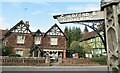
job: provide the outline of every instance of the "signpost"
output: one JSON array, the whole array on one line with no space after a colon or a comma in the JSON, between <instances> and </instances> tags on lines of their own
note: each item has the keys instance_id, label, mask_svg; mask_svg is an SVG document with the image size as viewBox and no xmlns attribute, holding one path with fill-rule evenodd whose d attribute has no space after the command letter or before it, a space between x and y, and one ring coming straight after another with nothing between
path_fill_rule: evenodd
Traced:
<instances>
[{"instance_id":1,"label":"signpost","mask_svg":"<svg viewBox=\"0 0 120 73\"><path fill-rule=\"evenodd\" d=\"M107 45L106 43L107 47L108 61L108 66L111 70L112 68L112 73L120 73L120 0L102 0L101 5L101 10L103 10L105 15L105 26L106 30L105 28L106 35L106 39Z\"/></svg>"},{"instance_id":2,"label":"signpost","mask_svg":"<svg viewBox=\"0 0 120 73\"><path fill-rule=\"evenodd\" d=\"M74 13L68 14L57 15L53 16L55 20L56 18L59 22L59 23L63 24L64 23L68 23L81 22L94 22L92 21L96 22L94 21L100 21L104 20L104 15L103 11L91 11L89 12Z\"/></svg>"},{"instance_id":3,"label":"signpost","mask_svg":"<svg viewBox=\"0 0 120 73\"><path fill-rule=\"evenodd\" d=\"M87 12L75 13L68 14L56 15L52 17L55 19L57 19L60 24L69 23L76 23L80 24L81 21L84 25L89 27L94 30L101 39L103 43L106 50L107 52L106 43L106 37L105 26L104 22L105 18L104 11L89 11L91 12ZM95 25L95 22L100 23L101 21L103 25L103 29L102 30L104 34L104 37L100 34L98 29L96 28L95 27L96 23ZM86 22L93 23L93 25L86 24ZM84 23L85 21L85 25Z\"/></svg>"}]
</instances>

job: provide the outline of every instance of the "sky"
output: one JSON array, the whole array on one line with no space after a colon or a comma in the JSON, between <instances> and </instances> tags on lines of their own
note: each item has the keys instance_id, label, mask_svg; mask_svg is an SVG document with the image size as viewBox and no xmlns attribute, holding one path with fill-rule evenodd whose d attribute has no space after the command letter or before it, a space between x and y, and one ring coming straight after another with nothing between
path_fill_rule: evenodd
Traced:
<instances>
[{"instance_id":1,"label":"sky","mask_svg":"<svg viewBox=\"0 0 120 73\"><path fill-rule=\"evenodd\" d=\"M50 27L56 23L63 31L65 27L66 26L71 27L75 26L76 27L80 27L82 31L84 28L84 26L83 25L75 24L70 24L72 23L66 24L60 24L57 20L53 18L53 15L57 15L71 13L76 13L89 11L100 10L100 3L99 1L87 2L88 1L84 2L63 2L65 1L61 2L39 2L35 1L29 2L13 1L14 2L5 1L7 2L0 2L0 29L9 29L11 28L19 22L20 20L29 21L30 26L30 30L33 32L34 32L38 29L39 29L43 32L46 32Z\"/></svg>"}]
</instances>

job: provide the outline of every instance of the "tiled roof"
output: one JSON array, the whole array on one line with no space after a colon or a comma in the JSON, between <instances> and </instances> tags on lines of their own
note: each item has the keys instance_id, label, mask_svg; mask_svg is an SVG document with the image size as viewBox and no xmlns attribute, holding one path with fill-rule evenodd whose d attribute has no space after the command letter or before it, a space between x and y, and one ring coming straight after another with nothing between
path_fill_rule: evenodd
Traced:
<instances>
[{"instance_id":1,"label":"tiled roof","mask_svg":"<svg viewBox=\"0 0 120 73\"><path fill-rule=\"evenodd\" d=\"M80 40L80 42L94 37L96 34L96 32L94 31L90 32L89 32L82 36L84 37L80 38L79 42Z\"/></svg>"},{"instance_id":2,"label":"tiled roof","mask_svg":"<svg viewBox=\"0 0 120 73\"><path fill-rule=\"evenodd\" d=\"M92 32L89 32L82 36L82 38L80 38L79 42L80 40L80 42L86 40L90 39L95 37L96 33L95 31L90 31ZM98 24L97 27L98 31L100 31L100 33L103 29L103 25L102 24Z\"/></svg>"}]
</instances>

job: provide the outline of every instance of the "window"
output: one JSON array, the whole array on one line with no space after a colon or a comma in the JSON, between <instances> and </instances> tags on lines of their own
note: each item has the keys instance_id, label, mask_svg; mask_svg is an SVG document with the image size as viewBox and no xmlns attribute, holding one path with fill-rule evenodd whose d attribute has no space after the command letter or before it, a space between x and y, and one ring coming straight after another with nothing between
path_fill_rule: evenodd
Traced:
<instances>
[{"instance_id":1,"label":"window","mask_svg":"<svg viewBox=\"0 0 120 73\"><path fill-rule=\"evenodd\" d=\"M4 38L3 43L3 45L6 45L6 40Z\"/></svg>"},{"instance_id":2,"label":"window","mask_svg":"<svg viewBox=\"0 0 120 73\"><path fill-rule=\"evenodd\" d=\"M93 39L91 39L91 43L93 43Z\"/></svg>"},{"instance_id":3,"label":"window","mask_svg":"<svg viewBox=\"0 0 120 73\"><path fill-rule=\"evenodd\" d=\"M16 50L16 54L18 54L22 56L23 56L23 51L21 50Z\"/></svg>"},{"instance_id":4,"label":"window","mask_svg":"<svg viewBox=\"0 0 120 73\"><path fill-rule=\"evenodd\" d=\"M36 35L35 44L41 44L41 37L37 36Z\"/></svg>"},{"instance_id":5,"label":"window","mask_svg":"<svg viewBox=\"0 0 120 73\"><path fill-rule=\"evenodd\" d=\"M25 36L18 36L17 39L17 43L20 44L24 44L24 42Z\"/></svg>"},{"instance_id":6,"label":"window","mask_svg":"<svg viewBox=\"0 0 120 73\"><path fill-rule=\"evenodd\" d=\"M57 40L59 39L55 38L51 38L51 45L57 45Z\"/></svg>"}]
</instances>

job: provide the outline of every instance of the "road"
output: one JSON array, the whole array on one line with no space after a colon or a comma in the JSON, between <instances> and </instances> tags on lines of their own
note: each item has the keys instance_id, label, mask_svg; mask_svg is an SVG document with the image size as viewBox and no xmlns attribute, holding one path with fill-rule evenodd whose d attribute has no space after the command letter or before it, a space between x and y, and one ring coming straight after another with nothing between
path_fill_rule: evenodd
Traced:
<instances>
[{"instance_id":1,"label":"road","mask_svg":"<svg viewBox=\"0 0 120 73\"><path fill-rule=\"evenodd\" d=\"M40 67L36 66L38 67L34 66L2 66L2 71L106 71L107 72L108 71L107 66L38 66Z\"/></svg>"}]
</instances>

